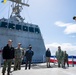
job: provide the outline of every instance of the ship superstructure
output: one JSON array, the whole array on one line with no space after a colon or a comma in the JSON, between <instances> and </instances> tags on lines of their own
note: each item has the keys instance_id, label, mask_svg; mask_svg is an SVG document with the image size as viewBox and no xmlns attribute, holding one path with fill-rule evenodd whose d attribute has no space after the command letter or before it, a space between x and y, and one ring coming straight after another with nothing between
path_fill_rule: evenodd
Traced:
<instances>
[{"instance_id":1,"label":"ship superstructure","mask_svg":"<svg viewBox=\"0 0 76 75\"><path fill-rule=\"evenodd\" d=\"M44 43L39 26L34 24L29 23L25 23L23 18L21 17L20 13L23 8L22 7L22 6L26 6L29 7L29 5L25 3L22 2L22 0L8 0L12 2L12 7L13 5L12 10L12 12L10 16L10 18L6 19L4 18L0 19L0 44L1 42L0 46L1 50L7 43L7 40L10 39L14 40L13 41L13 46L16 47L18 43L18 42L22 43L22 47L27 49L30 44L32 45L32 49L34 50L33 62L44 62L45 60L44 55L45 57L45 50L46 52Z\"/></svg>"}]
</instances>

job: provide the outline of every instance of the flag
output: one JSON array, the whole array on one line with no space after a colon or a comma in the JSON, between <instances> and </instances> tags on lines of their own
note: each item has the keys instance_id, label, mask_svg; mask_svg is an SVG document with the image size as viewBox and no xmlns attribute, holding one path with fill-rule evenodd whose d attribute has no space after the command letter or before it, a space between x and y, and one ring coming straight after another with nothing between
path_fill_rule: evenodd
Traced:
<instances>
[{"instance_id":1,"label":"flag","mask_svg":"<svg viewBox=\"0 0 76 75\"><path fill-rule=\"evenodd\" d=\"M4 2L5 4L7 0L4 0Z\"/></svg>"},{"instance_id":2,"label":"flag","mask_svg":"<svg viewBox=\"0 0 76 75\"><path fill-rule=\"evenodd\" d=\"M6 3L8 1L6 0L2 0L2 3Z\"/></svg>"}]
</instances>

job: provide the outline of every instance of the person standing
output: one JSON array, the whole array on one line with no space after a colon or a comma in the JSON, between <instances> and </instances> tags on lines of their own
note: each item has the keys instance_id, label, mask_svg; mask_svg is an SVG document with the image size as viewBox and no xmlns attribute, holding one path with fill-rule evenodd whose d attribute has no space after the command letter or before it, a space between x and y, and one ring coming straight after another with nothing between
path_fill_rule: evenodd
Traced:
<instances>
[{"instance_id":1,"label":"person standing","mask_svg":"<svg viewBox=\"0 0 76 75\"><path fill-rule=\"evenodd\" d=\"M12 61L14 58L14 47L12 47L12 42L14 42L10 39L9 38L8 43L3 49L2 55L4 63L3 64L2 75L5 75L6 68L7 66L7 75L10 75L11 67Z\"/></svg>"},{"instance_id":2,"label":"person standing","mask_svg":"<svg viewBox=\"0 0 76 75\"><path fill-rule=\"evenodd\" d=\"M26 60L25 71L27 68L28 63L29 65L29 70L31 67L32 57L34 54L33 49L32 51L32 47L33 46L29 45L29 50L27 50L25 54L26 58Z\"/></svg>"},{"instance_id":3,"label":"person standing","mask_svg":"<svg viewBox=\"0 0 76 75\"><path fill-rule=\"evenodd\" d=\"M51 53L49 47L46 52L46 56L47 68L52 67L50 65L50 61Z\"/></svg>"},{"instance_id":4,"label":"person standing","mask_svg":"<svg viewBox=\"0 0 76 75\"><path fill-rule=\"evenodd\" d=\"M60 67L60 63L61 64L63 68L63 51L62 51L60 46L58 46L58 51L56 51L56 57L58 61L58 67Z\"/></svg>"},{"instance_id":5,"label":"person standing","mask_svg":"<svg viewBox=\"0 0 76 75\"><path fill-rule=\"evenodd\" d=\"M64 51L64 66L65 68L65 64L66 62L68 67L69 67L68 58L68 53L67 55L66 51Z\"/></svg>"},{"instance_id":6,"label":"person standing","mask_svg":"<svg viewBox=\"0 0 76 75\"><path fill-rule=\"evenodd\" d=\"M21 65L23 56L23 48L21 48L21 43L18 43L18 47L15 48L15 57L14 66L14 70L20 70L21 69Z\"/></svg>"}]
</instances>

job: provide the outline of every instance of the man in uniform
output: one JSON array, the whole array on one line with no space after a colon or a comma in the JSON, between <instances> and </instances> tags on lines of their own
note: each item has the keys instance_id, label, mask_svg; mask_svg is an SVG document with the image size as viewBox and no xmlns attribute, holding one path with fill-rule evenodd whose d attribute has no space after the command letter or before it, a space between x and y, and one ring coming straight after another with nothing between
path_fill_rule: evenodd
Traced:
<instances>
[{"instance_id":1,"label":"man in uniform","mask_svg":"<svg viewBox=\"0 0 76 75\"><path fill-rule=\"evenodd\" d=\"M61 63L63 68L63 51L62 51L60 46L58 46L58 51L56 51L56 57L58 61L58 66L59 68Z\"/></svg>"},{"instance_id":2,"label":"man in uniform","mask_svg":"<svg viewBox=\"0 0 76 75\"><path fill-rule=\"evenodd\" d=\"M21 48L21 43L18 43L18 47L16 48L15 49L15 57L14 66L14 70L20 70L21 69L21 65L23 56L23 48Z\"/></svg>"},{"instance_id":3,"label":"man in uniform","mask_svg":"<svg viewBox=\"0 0 76 75\"><path fill-rule=\"evenodd\" d=\"M64 51L64 66L65 68L65 64L66 62L68 67L69 67L68 58L68 53L67 55L66 51Z\"/></svg>"},{"instance_id":4,"label":"man in uniform","mask_svg":"<svg viewBox=\"0 0 76 75\"><path fill-rule=\"evenodd\" d=\"M2 55L4 63L3 65L2 74L5 75L6 68L7 66L7 75L10 75L10 73L12 61L14 58L14 47L12 47L12 40L8 40L8 43L3 49Z\"/></svg>"}]
</instances>

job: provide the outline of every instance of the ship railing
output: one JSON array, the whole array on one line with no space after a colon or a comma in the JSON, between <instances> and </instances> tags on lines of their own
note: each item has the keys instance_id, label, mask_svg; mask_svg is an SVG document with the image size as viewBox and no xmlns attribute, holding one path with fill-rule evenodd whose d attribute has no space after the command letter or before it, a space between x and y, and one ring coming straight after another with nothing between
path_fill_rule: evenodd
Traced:
<instances>
[{"instance_id":1,"label":"ship railing","mask_svg":"<svg viewBox=\"0 0 76 75\"><path fill-rule=\"evenodd\" d=\"M73 56L68 56L68 63L74 67L75 64L76 66L76 56L75 56L71 55ZM54 65L57 64L58 60L57 62L56 56L51 56L50 58L50 62L54 63Z\"/></svg>"}]
</instances>

